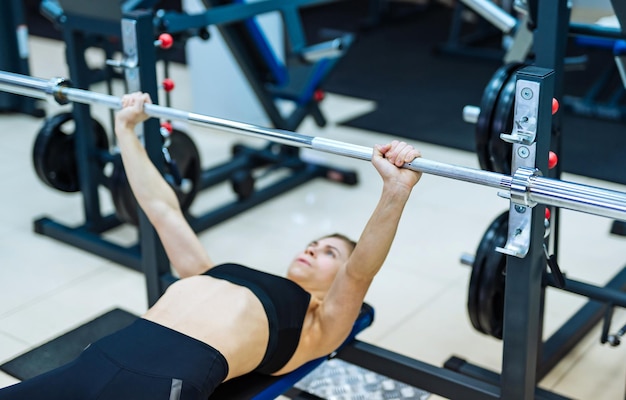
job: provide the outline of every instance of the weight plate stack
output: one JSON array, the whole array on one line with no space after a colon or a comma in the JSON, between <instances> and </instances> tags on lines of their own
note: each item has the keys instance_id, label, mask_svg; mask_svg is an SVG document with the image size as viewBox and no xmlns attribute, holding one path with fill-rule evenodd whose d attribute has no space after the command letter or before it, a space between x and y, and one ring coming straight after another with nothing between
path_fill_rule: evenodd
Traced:
<instances>
[{"instance_id":1,"label":"weight plate stack","mask_svg":"<svg viewBox=\"0 0 626 400\"><path fill-rule=\"evenodd\" d=\"M469 282L467 307L469 317L473 327L480 332L501 339L502 334L504 299L506 256L496 251L496 247L504 247L508 236L508 220L509 212L505 211L496 218L488 227L478 245Z\"/></svg>"},{"instance_id":2,"label":"weight plate stack","mask_svg":"<svg viewBox=\"0 0 626 400\"><path fill-rule=\"evenodd\" d=\"M76 134L72 112L64 112L47 119L38 133L34 144L32 157L35 171L40 180L52 188L65 192L78 192L80 188L76 155ZM102 125L96 120L92 118L92 124L96 147L102 150L108 150L109 145L107 134Z\"/></svg>"},{"instance_id":3,"label":"weight plate stack","mask_svg":"<svg viewBox=\"0 0 626 400\"><path fill-rule=\"evenodd\" d=\"M173 166L165 162L164 171L164 177L172 186L177 195L183 212L188 210L198 192L201 172L201 164L199 152L192 139L184 132L174 129L170 135L169 153L177 171L173 170ZM139 222L137 202L133 194L120 158L113 163L114 167L110 179L110 190L117 217L122 221L136 226ZM175 175L181 177L183 182L176 182Z\"/></svg>"},{"instance_id":4,"label":"weight plate stack","mask_svg":"<svg viewBox=\"0 0 626 400\"><path fill-rule=\"evenodd\" d=\"M517 64L510 63L504 65L497 69L488 83L485 88L481 99L479 116L475 128L475 145L480 167L484 170L490 171L494 171L490 153L489 145L492 133L492 125L493 119L500 94L510 76L511 72Z\"/></svg>"}]
</instances>

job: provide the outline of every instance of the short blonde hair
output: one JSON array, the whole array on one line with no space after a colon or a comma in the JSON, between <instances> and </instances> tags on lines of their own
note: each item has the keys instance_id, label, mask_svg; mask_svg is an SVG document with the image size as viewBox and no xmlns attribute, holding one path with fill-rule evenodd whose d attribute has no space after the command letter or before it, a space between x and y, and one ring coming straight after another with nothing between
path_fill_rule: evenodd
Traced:
<instances>
[{"instance_id":1,"label":"short blonde hair","mask_svg":"<svg viewBox=\"0 0 626 400\"><path fill-rule=\"evenodd\" d=\"M345 235L344 235L340 233L335 233L327 235L326 235L320 238L320 239L329 238L336 238L341 240L345 242L348 246L350 250L350 254L353 251L356 246L357 242L354 241Z\"/></svg>"}]
</instances>

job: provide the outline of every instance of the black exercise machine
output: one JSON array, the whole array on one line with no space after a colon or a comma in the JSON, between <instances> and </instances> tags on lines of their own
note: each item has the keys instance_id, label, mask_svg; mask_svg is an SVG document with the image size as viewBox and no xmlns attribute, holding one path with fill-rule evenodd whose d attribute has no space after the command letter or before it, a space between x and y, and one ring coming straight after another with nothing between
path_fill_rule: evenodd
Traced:
<instances>
[{"instance_id":1,"label":"black exercise machine","mask_svg":"<svg viewBox=\"0 0 626 400\"><path fill-rule=\"evenodd\" d=\"M92 7L79 0L49 0L41 4L46 15L61 27L67 48L67 60L73 87L86 89L93 83L119 76L118 67L124 71L127 92L139 90L149 93L152 99L159 99L156 66L158 60L167 58L166 52L155 46L155 37L166 32L182 40L193 35L208 39L207 25L226 26L231 47L276 128L295 130L307 115L312 115L320 126L326 123L318 107L320 89L326 78L352 41L352 35L344 35L326 43L307 46L299 16L299 8L326 2L326 0L303 0L295 1L275 0L246 4L239 2L211 7L203 13L193 15L176 11L152 10L155 1L125 1L121 9L104 2ZM35 231L145 273L147 278L149 303L153 304L168 285L169 263L151 226L136 212L136 203L125 183L118 154L113 154L98 139L98 123L91 117L89 105L74 104L72 112L76 131L71 148L75 151L75 186L83 196L85 223L77 227L68 227L49 218L35 220ZM149 121L143 137L146 149L159 169L168 173L170 178L182 175L175 188L186 200L183 208L186 212L196 192L230 182L236 194L236 199L199 215L186 214L191 226L197 233L309 181L321 177L349 185L358 183L355 172L301 160L297 149L273 143L259 149L236 144L231 160L200 171L196 147L180 132L172 137L173 145L175 136L185 138L181 153L185 161L175 160L181 171L168 171L169 164L163 160L163 141L157 121ZM253 19L257 15L277 11L282 14L288 36L291 62L284 65L271 57L264 37ZM103 47L108 60L120 48L115 38L121 39L126 59L108 63L104 69L91 70L84 59L84 51L91 46ZM102 234L124 222L139 224L139 238L136 244L122 246L105 238ZM114 195L117 214L103 215L98 194L98 186L108 187ZM295 111L287 118L281 117L273 101L278 98L292 100L296 105ZM287 176L263 186L255 181L259 172L288 171ZM102 171L108 163L115 166L113 175L105 176ZM47 184L54 179L46 177Z\"/></svg>"},{"instance_id":2,"label":"black exercise machine","mask_svg":"<svg viewBox=\"0 0 626 400\"><path fill-rule=\"evenodd\" d=\"M28 28L25 22L23 5L21 0L8 0L3 3L3 10L0 14L0 69L17 73L30 75L29 56ZM36 100L7 93L0 93L0 111L15 112L19 112L31 115L37 117L41 117L45 116L45 111L37 104Z\"/></svg>"},{"instance_id":3,"label":"black exercise machine","mask_svg":"<svg viewBox=\"0 0 626 400\"><path fill-rule=\"evenodd\" d=\"M528 376L533 382L539 382L599 323L603 321L602 343L619 343L620 329L617 334L609 334L613 308L626 306L626 268L622 268L605 286L599 287L563 277L557 267L559 208L554 208L550 220L550 237L545 242L546 247L541 261L537 261L543 271L549 264L550 274L537 274L534 281L518 280L515 259L496 252L496 247L503 247L510 232L506 223L510 213L503 214L492 222L482 239L473 263L472 279L469 285L468 308L472 324L478 331L504 340L505 349L503 367L508 363L525 365ZM587 27L569 24L569 10L565 1L554 2L534 2L534 19L537 23L534 44L535 65L549 68L555 71L554 95L556 99L563 99L563 74L565 67L565 49L568 36L574 34L600 34L597 30ZM501 67L490 83L496 86L486 88L477 122L477 142L482 142L485 146L496 141L506 145L500 134L516 129L511 125L505 128L506 123L499 121L508 112L511 119L513 112L513 92L509 93L507 81L515 82L515 74L523 65L513 63ZM559 287L567 291L587 297L589 301L583 306L550 337L544 341L542 337L545 294L547 286ZM507 318L513 318L510 314L527 315L531 306L539 309L528 329L540 331L537 337L533 332L524 335L525 349L538 356L532 360L511 348L507 349ZM486 382L505 384L501 376L458 357L451 357L445 364L446 368ZM543 132L551 138L551 149L559 153L562 137L561 119L558 112L552 119L552 126ZM512 293L526 292L531 300L521 305L514 305L519 311L513 311L511 304ZM491 154L479 156L483 168L489 169L488 161L498 161L498 157ZM622 3L614 2L617 16L624 19L626 11ZM505 157L519 157L508 142L508 152L503 153ZM558 163L556 168L549 172L550 176L560 177L561 171ZM618 35L614 29L601 34ZM545 261L550 252L550 262ZM615 225L624 223L616 220ZM498 79L498 72L503 76Z\"/></svg>"},{"instance_id":4,"label":"black exercise machine","mask_svg":"<svg viewBox=\"0 0 626 400\"><path fill-rule=\"evenodd\" d=\"M489 161L490 157L501 164L510 162L510 146L499 139L499 135L510 121L513 105L510 93L516 70L527 64L532 64L537 56L530 46L536 33L539 6L537 0L514 3L523 7L514 7L518 14L516 19L509 10L502 9L488 0L464 0L457 4L452 25L451 41L456 44L442 47L447 49L449 53L464 55L489 55L494 50L480 46L458 46L458 29L456 25L460 22L459 10L469 7L482 17L478 25L488 22L504 35L509 35L513 39L506 50L497 49L498 58L503 58L504 64L494 75L484 93L481 108L491 113L487 118L484 114L477 118L469 117L477 123L476 146L481 167L490 170L496 166ZM590 48L596 51L606 51L616 60L607 64L602 75L597 78L586 93L580 97L568 95L565 88L559 98L562 109L574 114L582 116L624 122L626 113L626 75L624 66L626 62L626 43L623 33L618 26L605 26L594 24L569 22L569 6L563 17L562 24L566 24L561 33L568 40L562 43L563 49L559 50L565 59L558 62L563 75L570 68L583 68L587 57L566 57L565 49L570 41L580 48ZM557 117L552 143L553 148L557 153L561 149L560 118ZM626 236L626 224L615 220L610 233ZM613 2L617 21L626 18L620 2ZM560 176L560 171L556 170L554 176ZM555 235L558 239L558 224Z\"/></svg>"},{"instance_id":5,"label":"black exercise machine","mask_svg":"<svg viewBox=\"0 0 626 400\"><path fill-rule=\"evenodd\" d=\"M288 16L292 22L286 25L286 62L279 59L271 47L263 31L254 18L248 18L230 23L218 24L217 27L274 127L289 130L296 130L306 116L311 115L319 126L325 126L326 121L318 106L324 95L321 89L329 74L353 42L353 34L345 33L326 42L310 46L305 46L302 28L297 14L290 12ZM230 4L245 4L244 0L203 0L209 9ZM288 100L294 104L294 110L284 117L275 100Z\"/></svg>"},{"instance_id":6,"label":"black exercise machine","mask_svg":"<svg viewBox=\"0 0 626 400\"><path fill-rule=\"evenodd\" d=\"M611 62L603 68L602 73L593 82L585 93L579 96L567 95L563 98L563 105L566 110L576 115L592 118L602 119L622 123L626 122L626 81L623 81L620 75L620 67L616 62ZM577 47L584 49L588 49L596 53L603 53L611 58L623 57L626 53L626 40L606 37L581 35L574 38Z\"/></svg>"},{"instance_id":7,"label":"black exercise machine","mask_svg":"<svg viewBox=\"0 0 626 400\"><path fill-rule=\"evenodd\" d=\"M513 2L509 2L506 10L490 0L462 0L455 2L450 23L450 28L447 40L436 47L436 51L441 54L456 55L492 60L504 59L508 45L506 38L511 39L518 29L523 30L522 22L518 22L512 14L516 12L513 6Z\"/></svg>"}]
</instances>

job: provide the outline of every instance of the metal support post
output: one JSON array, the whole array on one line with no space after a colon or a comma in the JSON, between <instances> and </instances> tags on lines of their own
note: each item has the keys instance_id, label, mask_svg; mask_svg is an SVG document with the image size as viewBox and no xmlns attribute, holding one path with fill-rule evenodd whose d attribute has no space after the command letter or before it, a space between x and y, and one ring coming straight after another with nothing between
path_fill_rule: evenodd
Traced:
<instances>
[{"instance_id":1,"label":"metal support post","mask_svg":"<svg viewBox=\"0 0 626 400\"><path fill-rule=\"evenodd\" d=\"M570 16L571 12L568 0L558 0L538 2L537 21L537 28L534 34L535 39L533 44L536 57L535 66L551 69L555 72L554 97L561 102L564 95L564 62L566 54ZM556 113L552 118L551 132L551 150L561 157L561 161L557 163L556 167L548 172L550 177L559 179L561 175L563 162L562 157L562 131L563 127L561 113ZM552 210L551 230L552 252L558 261L559 228L560 210L556 208Z\"/></svg>"},{"instance_id":2,"label":"metal support post","mask_svg":"<svg viewBox=\"0 0 626 400\"><path fill-rule=\"evenodd\" d=\"M124 15L122 22L122 37L126 63L125 74L129 92L142 91L148 93L155 103L158 101L158 94L156 70L156 52L154 48L154 38L153 16L151 11L133 11ZM150 306L155 303L165 290L161 277L170 273L170 264L156 231L140 207L139 212L139 235L141 254L141 267L146 279L148 302ZM143 125L142 139L149 157L157 169L163 173L164 161L162 151L163 142L160 133L160 125L158 119L148 119Z\"/></svg>"},{"instance_id":3,"label":"metal support post","mask_svg":"<svg viewBox=\"0 0 626 400\"><path fill-rule=\"evenodd\" d=\"M533 399L536 386L536 369L541 340L542 298L542 278L546 263L543 247L544 233L544 210L542 206L537 209L518 204L512 207L512 214L517 213L529 215L524 221L530 226L518 228L523 231L528 230L528 249L524 257L512 255L507 258L503 342L503 351L501 385L501 399ZM529 112L531 123L535 115L536 135L535 147L537 168L542 171L547 171L549 136L551 128L551 107L554 88L554 73L548 69L533 67L528 67L518 71L518 86L516 90L518 100L525 99L537 106L537 110ZM526 113L516 111L516 122L523 124ZM530 106L523 101L517 101L523 106ZM529 156L525 152L521 152L522 156ZM532 124L526 129L533 130ZM512 191L511 198L515 201ZM530 84L536 82L537 86Z\"/></svg>"},{"instance_id":4,"label":"metal support post","mask_svg":"<svg viewBox=\"0 0 626 400\"><path fill-rule=\"evenodd\" d=\"M101 169L98 158L95 154L96 141L92 119L89 105L74 103L72 113L75 124L75 155L78 168L79 187L83 198L83 205L85 221L85 228L90 231L100 232L109 227L102 216L98 188L100 183ZM73 85L80 88L88 89L92 82L89 68L84 57L84 53L87 47L85 33L68 27L63 33L66 45L66 58Z\"/></svg>"}]
</instances>

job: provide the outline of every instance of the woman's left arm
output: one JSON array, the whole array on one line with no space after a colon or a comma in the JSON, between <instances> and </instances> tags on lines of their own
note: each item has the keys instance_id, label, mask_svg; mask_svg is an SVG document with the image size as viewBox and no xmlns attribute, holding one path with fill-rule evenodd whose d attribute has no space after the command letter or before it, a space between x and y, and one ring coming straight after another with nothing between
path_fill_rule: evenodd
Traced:
<instances>
[{"instance_id":1,"label":"woman's left arm","mask_svg":"<svg viewBox=\"0 0 626 400\"><path fill-rule=\"evenodd\" d=\"M393 141L392 143L374 147L372 163L383 179L383 188L380 198L359 239L356 246L344 267L340 269L328 293L323 302L318 315L319 326L324 342L328 341L328 347L338 346L347 337L358 315L367 292L371 283L385 261L395 237L402 213L413 189L422 174L402 167L406 163L412 161L421 154L411 146L403 142Z\"/></svg>"}]
</instances>

